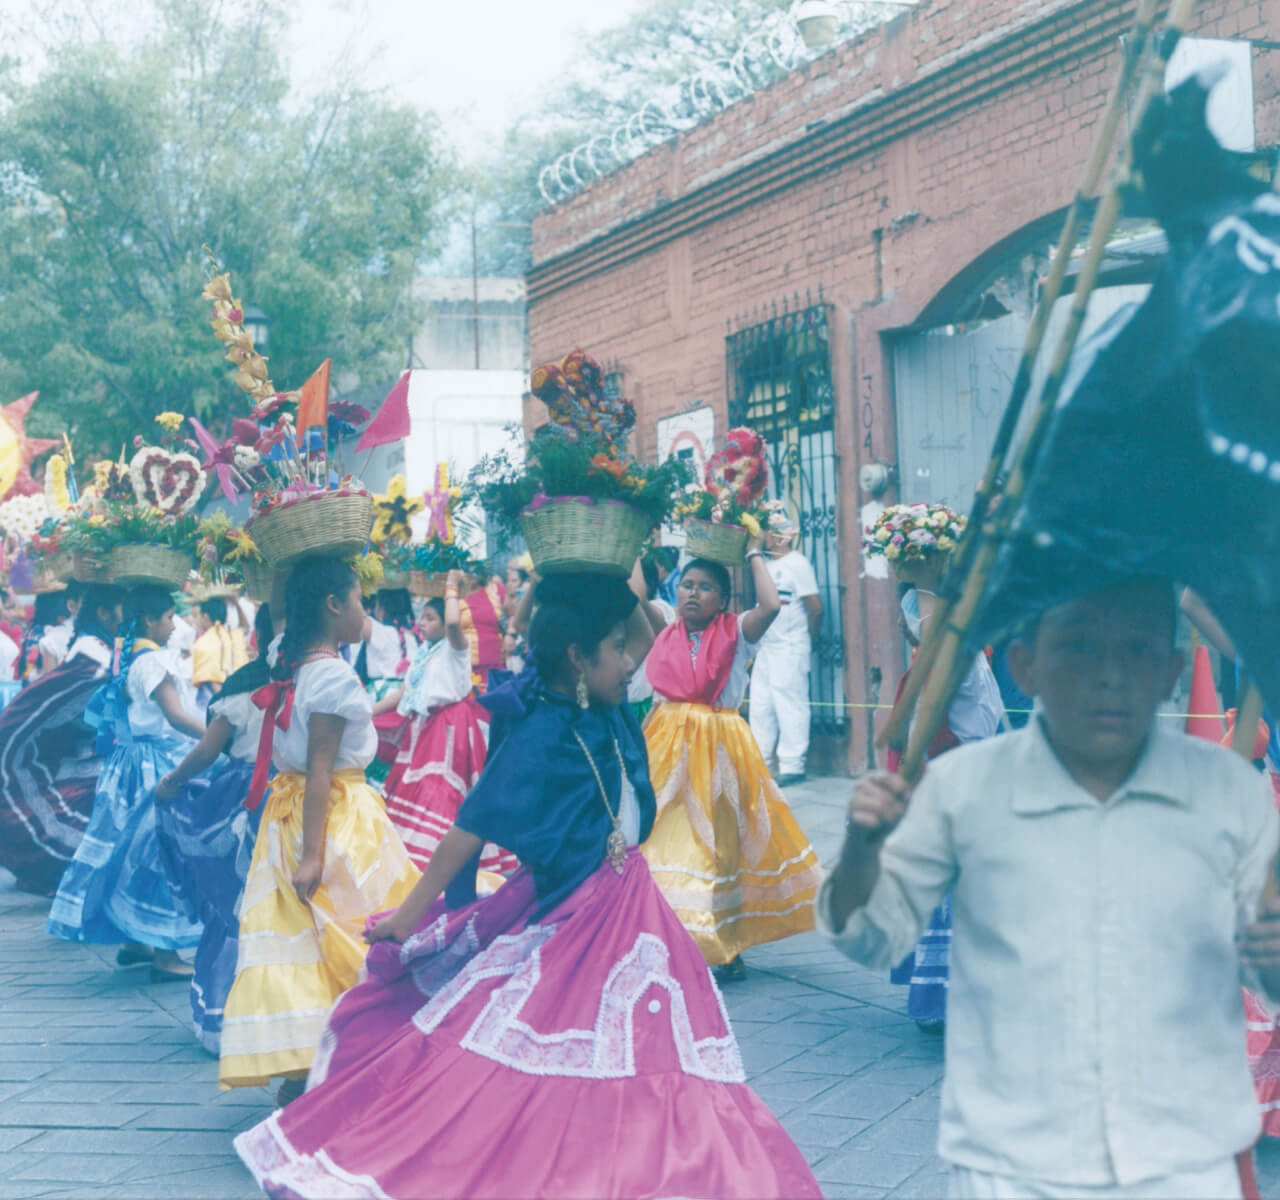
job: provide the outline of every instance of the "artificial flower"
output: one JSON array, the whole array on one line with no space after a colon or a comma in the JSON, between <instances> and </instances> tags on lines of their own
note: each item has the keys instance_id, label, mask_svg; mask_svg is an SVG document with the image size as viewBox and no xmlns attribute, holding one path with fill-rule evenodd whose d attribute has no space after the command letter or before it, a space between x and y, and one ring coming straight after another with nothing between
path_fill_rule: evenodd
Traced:
<instances>
[{"instance_id":1,"label":"artificial flower","mask_svg":"<svg viewBox=\"0 0 1280 1200\"><path fill-rule=\"evenodd\" d=\"M158 414L154 419L165 431L171 434L176 432L185 421L185 417L180 413L172 411L166 411Z\"/></svg>"},{"instance_id":2,"label":"artificial flower","mask_svg":"<svg viewBox=\"0 0 1280 1200\"><path fill-rule=\"evenodd\" d=\"M424 501L416 497L409 497L406 493L406 481L404 475L396 475L390 480L386 494L373 496L375 518L370 540L379 545L392 537L408 541L411 537L410 517L424 509Z\"/></svg>"},{"instance_id":3,"label":"artificial flower","mask_svg":"<svg viewBox=\"0 0 1280 1200\"><path fill-rule=\"evenodd\" d=\"M215 302L220 301L228 303L232 301L229 273L223 273L212 278L206 285L202 295L202 299Z\"/></svg>"}]
</instances>

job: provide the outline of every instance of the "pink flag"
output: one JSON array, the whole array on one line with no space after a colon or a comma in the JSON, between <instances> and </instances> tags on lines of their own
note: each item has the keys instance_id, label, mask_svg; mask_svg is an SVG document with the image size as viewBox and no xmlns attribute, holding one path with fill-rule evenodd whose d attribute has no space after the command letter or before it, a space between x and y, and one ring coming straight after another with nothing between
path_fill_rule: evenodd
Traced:
<instances>
[{"instance_id":1,"label":"pink flag","mask_svg":"<svg viewBox=\"0 0 1280 1200\"><path fill-rule=\"evenodd\" d=\"M408 402L410 371L405 370L364 431L357 444L357 449L362 450L392 443L406 438L410 432L410 422Z\"/></svg>"}]
</instances>

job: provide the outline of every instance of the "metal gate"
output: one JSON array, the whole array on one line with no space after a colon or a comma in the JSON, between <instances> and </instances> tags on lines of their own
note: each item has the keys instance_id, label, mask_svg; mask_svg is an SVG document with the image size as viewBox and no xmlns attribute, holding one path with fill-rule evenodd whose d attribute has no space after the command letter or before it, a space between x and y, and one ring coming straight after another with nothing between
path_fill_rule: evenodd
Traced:
<instances>
[{"instance_id":1,"label":"metal gate","mask_svg":"<svg viewBox=\"0 0 1280 1200\"><path fill-rule=\"evenodd\" d=\"M892 354L901 501L940 503L967 514L979 479L985 466L1009 395L1029 326L1027 317L1009 315L976 327L950 326L907 334L894 342ZM1092 295L1082 333L1085 338L1122 306L1143 300L1148 290L1146 284L1101 288ZM1063 298L1056 307L1050 321L1045 346L1055 346L1070 309L1070 298ZM1032 399L1048 371L1048 355L1042 355L1037 365Z\"/></svg>"},{"instance_id":2,"label":"metal gate","mask_svg":"<svg viewBox=\"0 0 1280 1200\"><path fill-rule=\"evenodd\" d=\"M829 348L828 306L820 302L776 313L769 319L732 333L726 338L729 425L751 427L764 438L768 448L771 496L782 499L801 530L800 548L813 565L824 610L823 626L814 641L810 680L814 732L840 737L846 733L843 680L844 654L842 588L840 583L838 528L838 460L835 448L835 407Z\"/></svg>"}]
</instances>

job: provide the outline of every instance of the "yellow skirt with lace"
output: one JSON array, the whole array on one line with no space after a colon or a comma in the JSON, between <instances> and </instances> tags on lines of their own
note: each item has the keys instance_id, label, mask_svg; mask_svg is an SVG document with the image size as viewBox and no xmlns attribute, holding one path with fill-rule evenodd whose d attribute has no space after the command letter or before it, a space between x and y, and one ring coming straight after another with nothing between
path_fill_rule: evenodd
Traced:
<instances>
[{"instance_id":1,"label":"yellow skirt with lace","mask_svg":"<svg viewBox=\"0 0 1280 1200\"><path fill-rule=\"evenodd\" d=\"M300 900L291 882L302 848L304 774L283 772L275 777L268 792L241 903L236 977L225 1004L219 1074L221 1088L266 1084L272 1077L303 1078L311 1066L329 1010L338 997L356 982L367 951L361 933L369 914L399 906L420 876L385 812L383 800L357 769L334 772L326 828L322 879L309 904Z\"/></svg>"},{"instance_id":2,"label":"yellow skirt with lace","mask_svg":"<svg viewBox=\"0 0 1280 1200\"><path fill-rule=\"evenodd\" d=\"M658 810L653 831L642 848L656 882L710 965L729 962L749 947L812 929L820 873L817 857L771 777L747 724L736 711L684 703L661 703L650 713L645 731Z\"/></svg>"}]
</instances>

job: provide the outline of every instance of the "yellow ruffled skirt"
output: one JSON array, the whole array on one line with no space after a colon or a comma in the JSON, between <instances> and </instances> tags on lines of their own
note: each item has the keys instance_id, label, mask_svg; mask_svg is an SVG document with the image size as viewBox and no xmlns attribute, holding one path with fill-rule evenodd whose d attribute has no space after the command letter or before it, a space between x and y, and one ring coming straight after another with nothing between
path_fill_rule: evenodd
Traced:
<instances>
[{"instance_id":1,"label":"yellow ruffled skirt","mask_svg":"<svg viewBox=\"0 0 1280 1200\"><path fill-rule=\"evenodd\" d=\"M383 801L358 769L334 772L326 826L323 877L309 904L300 901L291 881L302 851L304 774L277 774L268 792L241 903L236 976L224 1008L219 1078L221 1088L266 1084L272 1077L303 1078L311 1067L329 1011L336 999L356 982L367 951L361 932L370 913L397 907L420 877L385 811Z\"/></svg>"},{"instance_id":2,"label":"yellow ruffled skirt","mask_svg":"<svg viewBox=\"0 0 1280 1200\"><path fill-rule=\"evenodd\" d=\"M645 731L658 810L653 832L641 848L656 882L710 965L730 962L746 948L812 929L820 873L818 860L769 772L746 722L737 712L697 704L661 703L650 714Z\"/></svg>"}]
</instances>

